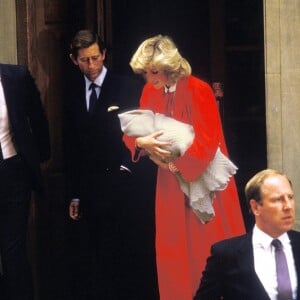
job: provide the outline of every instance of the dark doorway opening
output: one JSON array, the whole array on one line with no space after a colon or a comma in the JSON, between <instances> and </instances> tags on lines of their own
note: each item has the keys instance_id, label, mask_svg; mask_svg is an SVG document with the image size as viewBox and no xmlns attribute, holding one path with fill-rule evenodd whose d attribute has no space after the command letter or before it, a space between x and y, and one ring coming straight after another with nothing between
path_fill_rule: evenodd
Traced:
<instances>
[{"instance_id":1,"label":"dark doorway opening","mask_svg":"<svg viewBox=\"0 0 300 300\"><path fill-rule=\"evenodd\" d=\"M257 172L267 167L266 146L265 105L263 17L263 2L256 0L164 0L160 1L152 0L88 0L84 1L68 0L68 15L66 31L66 42L78 30L86 27L100 31L109 46L108 62L110 69L127 75L134 76L129 66L129 60L139 44L146 38L160 33L168 35L173 38L184 57L188 59L193 69L193 74L213 85L214 82L219 82L223 88L224 96L219 98L220 110L227 144L231 158L239 168L236 179L242 209L246 226L248 230L252 228L253 222L244 199L244 187L249 178ZM72 299L85 299L83 293L85 282L84 277L89 267L89 251L83 242L82 249L72 249L72 256L76 260L79 254L84 266L73 271L72 286ZM73 225L71 236L77 241L78 237L85 242L85 229L79 224ZM92 13L87 8L87 4L94 9ZM97 9L103 14L94 16ZM68 66L64 72L68 76ZM104 28L99 28L100 24L104 24ZM71 64L68 59L65 65ZM66 46L66 60L68 51ZM99 10L99 2L102 10Z\"/></svg>"},{"instance_id":2,"label":"dark doorway opening","mask_svg":"<svg viewBox=\"0 0 300 300\"><path fill-rule=\"evenodd\" d=\"M220 82L224 88L224 96L220 99L220 111L223 121L223 125L230 156L239 168L236 178L242 208L247 229L252 228L253 222L244 199L244 187L249 178L255 173L267 166L266 151L265 104L263 17L263 2L259 1L242 0L238 1L226 0L190 0L186 1L172 0L157 1L149 0L140 1L136 0L124 1L111 0L111 22L112 26L111 39L112 68L124 73L132 74L128 64L132 55L141 41L155 34L166 34L172 37L183 54L189 61L193 69L193 73L209 83Z\"/></svg>"}]
</instances>

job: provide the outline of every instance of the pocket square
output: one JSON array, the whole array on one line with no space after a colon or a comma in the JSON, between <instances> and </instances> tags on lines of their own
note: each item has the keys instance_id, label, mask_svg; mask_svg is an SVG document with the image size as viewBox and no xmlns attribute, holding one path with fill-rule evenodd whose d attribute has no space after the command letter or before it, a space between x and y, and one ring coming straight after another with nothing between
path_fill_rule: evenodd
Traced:
<instances>
[{"instance_id":1,"label":"pocket square","mask_svg":"<svg viewBox=\"0 0 300 300\"><path fill-rule=\"evenodd\" d=\"M108 106L107 112L111 112L112 111L120 109L119 108L119 106L110 106L109 108Z\"/></svg>"}]
</instances>

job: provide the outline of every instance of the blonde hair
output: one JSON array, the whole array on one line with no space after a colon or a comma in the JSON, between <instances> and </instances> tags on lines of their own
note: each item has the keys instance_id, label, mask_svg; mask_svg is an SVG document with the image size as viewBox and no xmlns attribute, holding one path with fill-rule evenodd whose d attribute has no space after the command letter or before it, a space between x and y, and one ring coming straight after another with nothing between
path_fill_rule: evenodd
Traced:
<instances>
[{"instance_id":1,"label":"blonde hair","mask_svg":"<svg viewBox=\"0 0 300 300\"><path fill-rule=\"evenodd\" d=\"M174 83L180 78L189 76L191 73L191 67L187 60L181 56L174 42L170 37L161 35L157 35L142 42L134 54L130 61L130 65L134 73L141 74L149 67L164 71L170 83Z\"/></svg>"}]
</instances>

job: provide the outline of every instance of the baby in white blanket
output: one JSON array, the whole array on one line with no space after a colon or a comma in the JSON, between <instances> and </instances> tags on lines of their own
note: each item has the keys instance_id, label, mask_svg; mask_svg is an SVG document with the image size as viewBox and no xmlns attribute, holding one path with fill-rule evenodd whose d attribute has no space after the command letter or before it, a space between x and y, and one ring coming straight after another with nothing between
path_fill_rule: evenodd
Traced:
<instances>
[{"instance_id":1,"label":"baby in white blanket","mask_svg":"<svg viewBox=\"0 0 300 300\"><path fill-rule=\"evenodd\" d=\"M145 136L162 130L163 134L157 138L158 140L171 142L171 146L164 148L172 153L171 158L167 161L173 161L177 156L182 156L193 142L195 134L192 126L159 113L155 113L150 110L135 109L118 115L120 120L122 130L127 136L138 137ZM207 223L214 217L215 213L213 207L213 201L216 191L223 190L227 187L230 177L236 173L237 167L217 148L214 159L210 162L206 170L197 177L195 181L188 182L182 177L180 173L175 174L179 182L181 189L189 199L189 203L192 208L202 223Z\"/></svg>"}]
</instances>

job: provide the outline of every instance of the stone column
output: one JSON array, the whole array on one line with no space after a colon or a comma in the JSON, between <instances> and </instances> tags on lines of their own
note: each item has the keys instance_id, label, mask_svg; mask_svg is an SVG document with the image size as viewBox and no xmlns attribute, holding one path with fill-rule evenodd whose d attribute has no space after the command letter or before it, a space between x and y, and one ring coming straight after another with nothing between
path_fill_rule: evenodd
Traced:
<instances>
[{"instance_id":1,"label":"stone column","mask_svg":"<svg viewBox=\"0 0 300 300\"><path fill-rule=\"evenodd\" d=\"M281 170L287 174L292 180L296 201L296 213L297 215L296 228L300 230L300 131L300 50L300 0L264 0L265 52L265 70L266 92L266 115L267 137L267 145L268 167Z\"/></svg>"},{"instance_id":2,"label":"stone column","mask_svg":"<svg viewBox=\"0 0 300 300\"><path fill-rule=\"evenodd\" d=\"M1 0L0 3L0 41L4 41L1 43L0 60L1 63L12 63L12 64L17 62L16 29L16 20L15 1L7 0Z\"/></svg>"}]
</instances>

